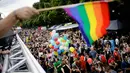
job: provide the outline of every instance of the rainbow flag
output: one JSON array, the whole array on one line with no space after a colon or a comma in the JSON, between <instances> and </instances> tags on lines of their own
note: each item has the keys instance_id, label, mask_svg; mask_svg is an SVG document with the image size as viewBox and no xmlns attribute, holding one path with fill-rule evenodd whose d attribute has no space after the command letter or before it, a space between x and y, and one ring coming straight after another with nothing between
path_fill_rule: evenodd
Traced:
<instances>
[{"instance_id":1,"label":"rainbow flag","mask_svg":"<svg viewBox=\"0 0 130 73\"><path fill-rule=\"evenodd\" d=\"M92 43L102 37L107 33L106 29L109 25L110 22L109 17L109 12L108 3L106 2L88 2L86 3L80 4L75 6L64 8L64 9L68 15L74 19L74 20L78 22L79 26L79 28L82 34L88 45L88 46L92 45Z\"/></svg>"}]
</instances>

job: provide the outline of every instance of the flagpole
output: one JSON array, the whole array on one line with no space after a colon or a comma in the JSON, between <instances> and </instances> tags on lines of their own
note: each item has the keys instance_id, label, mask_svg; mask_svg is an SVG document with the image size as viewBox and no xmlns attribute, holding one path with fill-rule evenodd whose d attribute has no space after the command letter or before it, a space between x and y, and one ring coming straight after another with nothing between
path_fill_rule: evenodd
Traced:
<instances>
[{"instance_id":1,"label":"flagpole","mask_svg":"<svg viewBox=\"0 0 130 73\"><path fill-rule=\"evenodd\" d=\"M73 7L81 4L85 4L83 3L77 3L79 4L75 4L67 5L59 6L47 8L38 9L39 12L44 11L52 10L61 9L69 7Z\"/></svg>"},{"instance_id":2,"label":"flagpole","mask_svg":"<svg viewBox=\"0 0 130 73\"><path fill-rule=\"evenodd\" d=\"M83 4L87 3L85 1L84 3L80 3L67 5L59 6L47 8L38 9L39 12L52 10L61 9L65 8L72 7ZM93 1L96 2L112 2L113 0L109 1Z\"/></svg>"}]
</instances>

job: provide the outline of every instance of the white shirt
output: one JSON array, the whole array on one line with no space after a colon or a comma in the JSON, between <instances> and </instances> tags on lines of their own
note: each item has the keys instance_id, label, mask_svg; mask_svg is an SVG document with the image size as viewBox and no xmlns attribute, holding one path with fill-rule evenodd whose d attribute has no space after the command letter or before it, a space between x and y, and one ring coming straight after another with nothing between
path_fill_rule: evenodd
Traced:
<instances>
[{"instance_id":1,"label":"white shirt","mask_svg":"<svg viewBox=\"0 0 130 73\"><path fill-rule=\"evenodd\" d=\"M128 62L130 65L130 57L128 57Z\"/></svg>"},{"instance_id":2,"label":"white shirt","mask_svg":"<svg viewBox=\"0 0 130 73\"><path fill-rule=\"evenodd\" d=\"M81 53L81 47L79 47L78 51Z\"/></svg>"},{"instance_id":3,"label":"white shirt","mask_svg":"<svg viewBox=\"0 0 130 73\"><path fill-rule=\"evenodd\" d=\"M39 52L39 56L40 58L43 54L43 52Z\"/></svg>"},{"instance_id":4,"label":"white shirt","mask_svg":"<svg viewBox=\"0 0 130 73\"><path fill-rule=\"evenodd\" d=\"M119 45L119 41L116 37L115 41L116 45Z\"/></svg>"},{"instance_id":5,"label":"white shirt","mask_svg":"<svg viewBox=\"0 0 130 73\"><path fill-rule=\"evenodd\" d=\"M104 44L108 43L107 42L107 40L104 40Z\"/></svg>"}]
</instances>

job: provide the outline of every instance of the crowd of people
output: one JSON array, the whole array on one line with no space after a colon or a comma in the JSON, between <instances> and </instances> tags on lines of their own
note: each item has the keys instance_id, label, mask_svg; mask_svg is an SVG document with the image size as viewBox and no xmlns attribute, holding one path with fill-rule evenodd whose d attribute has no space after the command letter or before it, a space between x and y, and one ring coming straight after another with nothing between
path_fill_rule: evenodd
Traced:
<instances>
[{"instance_id":1,"label":"crowd of people","mask_svg":"<svg viewBox=\"0 0 130 73\"><path fill-rule=\"evenodd\" d=\"M47 73L121 73L126 72L124 73L129 73L130 61L130 54L129 56L130 48L130 41L129 43L130 38L129 35L119 36L117 34L111 35L107 35L99 39L95 42L93 44L91 47L88 47L85 42L80 32L77 28L75 29L71 29L62 31L58 31L60 36L67 35L68 39L72 42L69 43L69 47L73 47L75 48L75 52L66 51L64 54L52 55L48 57L47 55L53 52L51 48L49 46L50 42L49 41L51 37L50 34L51 31L46 30L46 31L37 30L33 29L23 29L20 35L22 39L25 43L31 52L43 68Z\"/></svg>"},{"instance_id":2,"label":"crowd of people","mask_svg":"<svg viewBox=\"0 0 130 73\"><path fill-rule=\"evenodd\" d=\"M120 36L116 35L108 35L101 38L94 42L92 46L90 47L87 46L79 30L77 29L75 29L60 31L60 36L67 35L69 40L72 41L69 43L69 47L68 49L73 47L73 51L70 50L70 51L63 52L63 54L54 55L56 54L54 54L48 57L48 54L54 52L49 46L50 42L49 41L51 37L48 30L44 31L32 29L22 29L22 31L20 34L21 37L31 52L43 68L47 73L124 73L129 73L130 61L130 54L129 56L130 48L130 35L128 34ZM2 19L0 23L1 27L0 28L0 37L1 37L6 33L7 33L12 26L19 20L27 19L33 16L34 15L39 14L38 10L37 10L33 8L25 7L16 10L9 14L6 18ZM2 38L0 41L0 56L2 56L4 54L8 54L9 52L8 50L10 49L11 43L7 43L9 41L5 39L3 40ZM0 59L0 70L2 70L2 64ZM4 43L6 42L6 46Z\"/></svg>"},{"instance_id":3,"label":"crowd of people","mask_svg":"<svg viewBox=\"0 0 130 73\"><path fill-rule=\"evenodd\" d=\"M32 17L34 15L40 14L39 13L39 11L34 8L28 7L23 7L18 9L17 9L13 11L9 12L8 16L7 16L4 18L1 17L1 14L4 14L2 13L0 13L0 72L1 73L3 68L3 62L4 58L3 55L8 54L10 53L11 45L12 45L12 41L13 37L9 35L9 36L6 36L7 32L8 34L8 31L10 35L10 32L9 32L11 29L13 25L14 25L20 20L28 19Z\"/></svg>"}]
</instances>

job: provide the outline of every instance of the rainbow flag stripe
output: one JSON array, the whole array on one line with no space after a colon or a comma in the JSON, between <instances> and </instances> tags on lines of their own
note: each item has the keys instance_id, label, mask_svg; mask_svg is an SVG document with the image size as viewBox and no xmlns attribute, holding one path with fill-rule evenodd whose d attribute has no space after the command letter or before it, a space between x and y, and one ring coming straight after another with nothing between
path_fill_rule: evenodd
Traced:
<instances>
[{"instance_id":1,"label":"rainbow flag stripe","mask_svg":"<svg viewBox=\"0 0 130 73\"><path fill-rule=\"evenodd\" d=\"M92 45L93 42L104 36L107 32L106 33L106 28L108 27L110 23L109 16L109 12L108 3L106 2L88 2L84 4L80 4L76 6L64 8L64 9L70 17L71 17L76 21L78 22L79 26L79 28L86 41L88 45Z\"/></svg>"}]
</instances>

